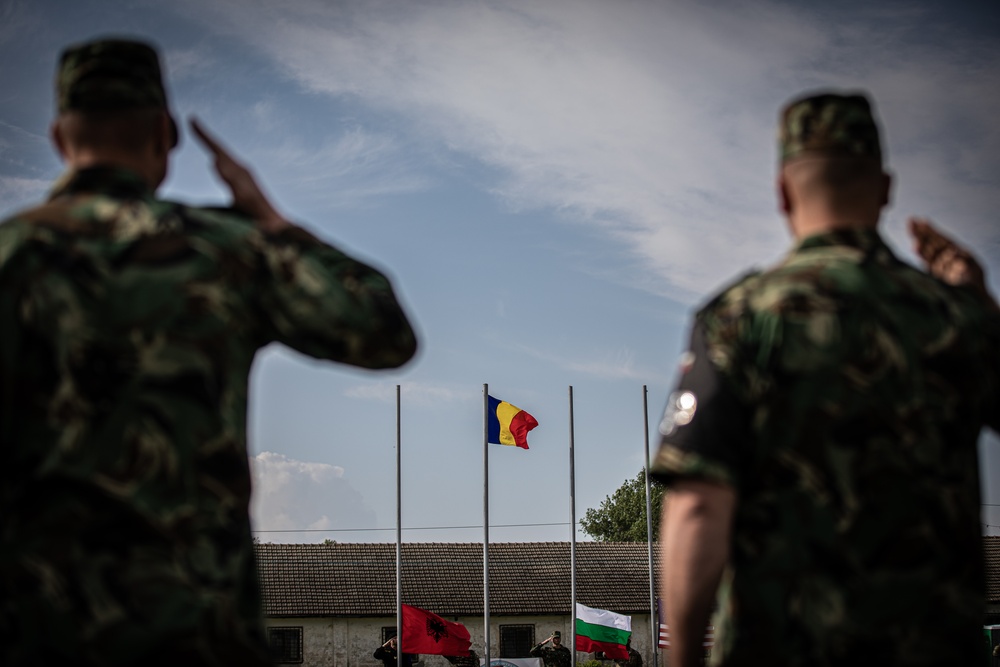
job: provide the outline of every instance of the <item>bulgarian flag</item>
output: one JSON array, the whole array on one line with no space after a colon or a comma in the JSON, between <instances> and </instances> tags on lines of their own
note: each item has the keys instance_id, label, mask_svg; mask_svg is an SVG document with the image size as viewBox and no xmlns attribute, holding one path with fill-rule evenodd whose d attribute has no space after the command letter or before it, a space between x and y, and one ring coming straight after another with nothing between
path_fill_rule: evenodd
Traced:
<instances>
[{"instance_id":1,"label":"bulgarian flag","mask_svg":"<svg viewBox=\"0 0 1000 667\"><path fill-rule=\"evenodd\" d=\"M631 617L612 612L588 607L578 603L576 607L576 630L575 649L581 652L592 652L603 651L608 658L628 660L629 656L626 646L631 634Z\"/></svg>"}]
</instances>

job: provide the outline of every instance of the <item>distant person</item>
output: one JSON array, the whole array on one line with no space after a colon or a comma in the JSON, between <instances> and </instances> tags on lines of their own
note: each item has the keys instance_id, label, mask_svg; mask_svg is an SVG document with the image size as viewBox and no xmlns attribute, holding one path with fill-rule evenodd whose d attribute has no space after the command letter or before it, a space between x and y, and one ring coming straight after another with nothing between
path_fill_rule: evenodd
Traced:
<instances>
[{"instance_id":1,"label":"distant person","mask_svg":"<svg viewBox=\"0 0 1000 667\"><path fill-rule=\"evenodd\" d=\"M561 644L561 632L556 630L546 639L531 649L529 653L530 657L537 657L542 659L545 667L569 667L571 660L570 650Z\"/></svg>"},{"instance_id":2,"label":"distant person","mask_svg":"<svg viewBox=\"0 0 1000 667\"><path fill-rule=\"evenodd\" d=\"M446 660L452 665L456 667L480 667L480 659L476 652L470 648L468 656L445 656Z\"/></svg>"},{"instance_id":3,"label":"distant person","mask_svg":"<svg viewBox=\"0 0 1000 667\"><path fill-rule=\"evenodd\" d=\"M256 351L276 340L310 356L367 368L395 368L414 356L416 337L385 276L293 224L274 208L252 177L200 124L191 125L234 199L228 209L199 208L156 198L179 134L168 107L157 51L143 42L106 38L65 49L57 69L54 144L67 168L45 202L0 223L0 441L3 445L0 557L0 665L200 666L269 664L248 512L251 489L246 441L248 379Z\"/></svg>"},{"instance_id":4,"label":"distant person","mask_svg":"<svg viewBox=\"0 0 1000 667\"><path fill-rule=\"evenodd\" d=\"M740 279L697 312L677 391L670 396L661 426L662 443L651 471L669 487L661 534L662 586L671 638L670 667L700 664L702 637L718 590L713 664L727 666L853 665L953 666L978 664L984 593L977 442L982 426L1000 426L1000 309L987 291L981 267L969 253L924 220L912 219L909 228L926 273L898 259L877 231L881 210L889 202L890 176L884 171L879 131L865 95L820 93L792 101L783 111L780 124L780 201L796 244L776 267Z\"/></svg>"},{"instance_id":5,"label":"distant person","mask_svg":"<svg viewBox=\"0 0 1000 667\"><path fill-rule=\"evenodd\" d=\"M384 667L397 667L398 657L396 637L392 637L374 651L373 657L383 662ZM402 667L410 667L415 661L415 654L403 653L403 663Z\"/></svg>"},{"instance_id":6,"label":"distant person","mask_svg":"<svg viewBox=\"0 0 1000 667\"><path fill-rule=\"evenodd\" d=\"M631 646L631 638L629 637L626 644L626 649L629 656L627 660L616 660L617 667L642 667L643 663L641 654Z\"/></svg>"}]
</instances>

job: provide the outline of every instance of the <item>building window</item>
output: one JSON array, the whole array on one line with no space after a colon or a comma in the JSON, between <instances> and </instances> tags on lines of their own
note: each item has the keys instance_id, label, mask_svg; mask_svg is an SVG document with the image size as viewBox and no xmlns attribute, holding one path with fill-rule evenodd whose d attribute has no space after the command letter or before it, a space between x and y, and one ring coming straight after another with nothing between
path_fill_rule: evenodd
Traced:
<instances>
[{"instance_id":1,"label":"building window","mask_svg":"<svg viewBox=\"0 0 1000 667\"><path fill-rule=\"evenodd\" d=\"M534 624L520 624L516 625L500 625L500 658L526 658L535 644Z\"/></svg>"},{"instance_id":2,"label":"building window","mask_svg":"<svg viewBox=\"0 0 1000 667\"><path fill-rule=\"evenodd\" d=\"M269 647L271 658L276 664L298 664L303 662L303 627L272 627L267 629Z\"/></svg>"}]
</instances>

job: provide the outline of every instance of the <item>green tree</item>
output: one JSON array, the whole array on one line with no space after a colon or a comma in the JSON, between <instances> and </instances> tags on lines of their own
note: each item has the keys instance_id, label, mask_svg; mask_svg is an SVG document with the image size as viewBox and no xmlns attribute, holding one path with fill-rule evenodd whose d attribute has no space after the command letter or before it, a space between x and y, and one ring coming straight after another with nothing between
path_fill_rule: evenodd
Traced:
<instances>
[{"instance_id":1,"label":"green tree","mask_svg":"<svg viewBox=\"0 0 1000 667\"><path fill-rule=\"evenodd\" d=\"M647 537L645 480L645 470L641 470L636 477L627 481L610 496L605 499L597 509L588 508L580 522L584 532L596 541L645 542ZM664 491L664 487L657 480L652 480L650 492L653 519L652 523L653 541L658 540L660 515Z\"/></svg>"}]
</instances>

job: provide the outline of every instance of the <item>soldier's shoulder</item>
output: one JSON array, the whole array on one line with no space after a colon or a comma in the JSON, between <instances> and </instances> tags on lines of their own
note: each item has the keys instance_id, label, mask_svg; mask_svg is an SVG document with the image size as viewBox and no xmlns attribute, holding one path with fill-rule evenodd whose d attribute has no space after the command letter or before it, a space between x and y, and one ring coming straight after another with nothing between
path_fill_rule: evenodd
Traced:
<instances>
[{"instance_id":1,"label":"soldier's shoulder","mask_svg":"<svg viewBox=\"0 0 1000 667\"><path fill-rule=\"evenodd\" d=\"M700 321L710 321L720 316L727 315L733 315L747 308L750 296L759 288L762 276L766 274L758 269L752 269L742 274L720 289L697 309L695 317Z\"/></svg>"},{"instance_id":2,"label":"soldier's shoulder","mask_svg":"<svg viewBox=\"0 0 1000 667\"><path fill-rule=\"evenodd\" d=\"M41 237L51 237L47 233L48 227L42 223L47 220L64 220L71 224L75 223L76 219L71 210L49 203L19 210L0 221L0 255L7 256L18 246L30 239L37 240Z\"/></svg>"},{"instance_id":3,"label":"soldier's shoulder","mask_svg":"<svg viewBox=\"0 0 1000 667\"><path fill-rule=\"evenodd\" d=\"M160 213L176 215L196 227L203 227L242 233L254 228L253 220L236 210L228 207L214 206L198 206L166 200L158 200L157 205L160 209Z\"/></svg>"}]
</instances>

